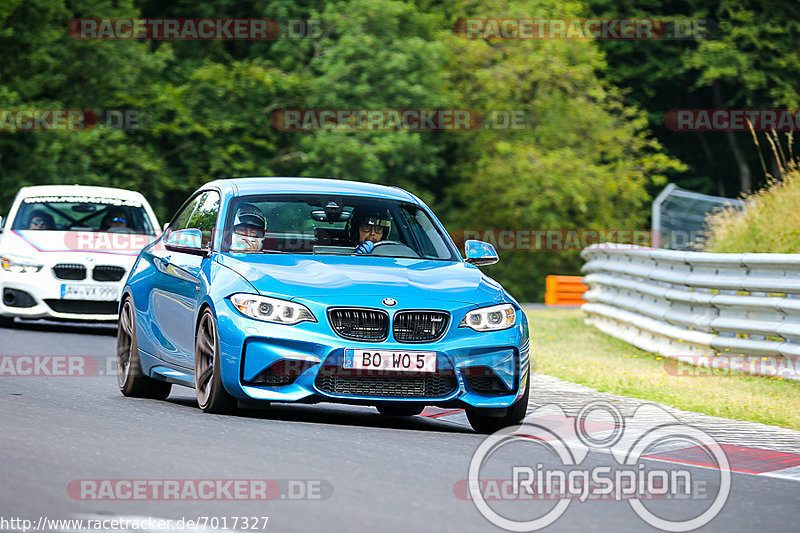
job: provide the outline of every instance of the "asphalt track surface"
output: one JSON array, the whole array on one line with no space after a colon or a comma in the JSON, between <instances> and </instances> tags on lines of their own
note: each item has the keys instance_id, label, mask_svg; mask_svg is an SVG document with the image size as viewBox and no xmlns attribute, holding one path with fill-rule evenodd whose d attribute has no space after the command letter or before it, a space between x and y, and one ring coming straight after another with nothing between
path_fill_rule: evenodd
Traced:
<instances>
[{"instance_id":1,"label":"asphalt track surface","mask_svg":"<svg viewBox=\"0 0 800 533\"><path fill-rule=\"evenodd\" d=\"M264 410L249 410L234 416L204 415L196 406L191 389L176 387L167 401L124 398L118 391L112 369L116 330L107 326L75 326L36 323L0 330L0 355L90 355L99 362L97 372L87 377L0 377L0 480L0 530L20 530L2 519L25 518L38 525L40 519L148 517L178 520L215 516L221 529L223 517L231 529L235 517L259 517L258 527L243 528L241 518L236 529L254 531L394 532L503 531L481 515L471 501L459 496L471 458L483 439L463 424L425 416L400 419L381 416L372 408L331 404L271 406ZM730 495L722 511L701 530L733 532L797 531L800 482L733 472ZM281 490L268 501L91 500L70 489L79 480L207 480L274 479ZM575 501L547 531L658 531L636 515L627 501ZM667 518L692 517L708 506L720 482L718 470L652 461L656 467L689 469L693 482L701 485L704 493L687 500L661 499L648 504L655 513ZM521 442L498 451L487 465L486 477L508 478L512 465L552 464L555 456L543 447ZM554 502L504 501L492 505L509 516L530 519L542 515ZM585 467L615 464L609 455L591 452L581 465ZM50 526L51 531L77 530L68 526ZM301 486L311 497L301 497Z\"/></svg>"}]
</instances>

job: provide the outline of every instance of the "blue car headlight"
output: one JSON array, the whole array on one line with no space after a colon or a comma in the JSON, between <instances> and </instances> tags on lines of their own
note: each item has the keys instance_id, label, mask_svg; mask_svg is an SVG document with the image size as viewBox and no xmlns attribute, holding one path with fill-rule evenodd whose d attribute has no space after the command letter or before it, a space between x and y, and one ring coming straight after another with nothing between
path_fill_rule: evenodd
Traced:
<instances>
[{"instance_id":1,"label":"blue car headlight","mask_svg":"<svg viewBox=\"0 0 800 533\"><path fill-rule=\"evenodd\" d=\"M469 311L458 327L468 327L476 331L495 331L507 329L513 327L516 322L516 311L511 304L502 304L477 309Z\"/></svg>"},{"instance_id":2,"label":"blue car headlight","mask_svg":"<svg viewBox=\"0 0 800 533\"><path fill-rule=\"evenodd\" d=\"M304 305L290 301L244 293L237 293L230 297L231 302L238 311L244 316L266 322L293 325L303 322L317 322L312 312Z\"/></svg>"}]
</instances>

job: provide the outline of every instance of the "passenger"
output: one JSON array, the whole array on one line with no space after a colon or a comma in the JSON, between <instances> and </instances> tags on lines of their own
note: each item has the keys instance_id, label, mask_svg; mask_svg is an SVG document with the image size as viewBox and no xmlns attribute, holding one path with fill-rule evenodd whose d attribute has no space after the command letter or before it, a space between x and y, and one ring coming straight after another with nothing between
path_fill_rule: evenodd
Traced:
<instances>
[{"instance_id":1,"label":"passenger","mask_svg":"<svg viewBox=\"0 0 800 533\"><path fill-rule=\"evenodd\" d=\"M243 204L238 210L233 223L233 232L231 242L231 250L239 252L250 252L261 251L267 227L266 219L262 211L252 204Z\"/></svg>"},{"instance_id":2,"label":"passenger","mask_svg":"<svg viewBox=\"0 0 800 533\"><path fill-rule=\"evenodd\" d=\"M28 230L55 230L55 225L53 217L49 214L41 210L34 210L30 216Z\"/></svg>"},{"instance_id":3,"label":"passenger","mask_svg":"<svg viewBox=\"0 0 800 533\"><path fill-rule=\"evenodd\" d=\"M371 254L375 246L375 244L387 238L391 227L391 217L387 210L369 209L363 210L355 210L351 226L351 237L354 241L356 246L355 254Z\"/></svg>"}]
</instances>

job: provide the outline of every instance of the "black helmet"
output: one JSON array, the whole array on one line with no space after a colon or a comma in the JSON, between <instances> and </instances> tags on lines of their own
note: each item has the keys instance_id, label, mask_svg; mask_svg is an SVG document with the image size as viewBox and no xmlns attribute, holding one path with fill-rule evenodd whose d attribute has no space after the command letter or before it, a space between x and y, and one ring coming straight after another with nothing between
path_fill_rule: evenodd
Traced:
<instances>
[{"instance_id":1,"label":"black helmet","mask_svg":"<svg viewBox=\"0 0 800 533\"><path fill-rule=\"evenodd\" d=\"M356 208L350 221L350 237L356 242L358 242L359 236L359 228L364 225L381 227L383 231L382 234L382 239L386 239L391 229L392 224L390 215L387 209L365 208Z\"/></svg>"}]
</instances>

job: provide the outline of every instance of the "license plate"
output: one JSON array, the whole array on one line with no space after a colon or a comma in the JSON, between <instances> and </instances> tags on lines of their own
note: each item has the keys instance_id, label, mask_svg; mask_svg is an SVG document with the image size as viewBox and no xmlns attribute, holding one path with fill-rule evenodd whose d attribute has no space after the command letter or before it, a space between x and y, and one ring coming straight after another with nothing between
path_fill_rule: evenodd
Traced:
<instances>
[{"instance_id":1,"label":"license plate","mask_svg":"<svg viewBox=\"0 0 800 533\"><path fill-rule=\"evenodd\" d=\"M61 289L61 299L73 299L103 301L116 301L118 298L119 287L102 285L78 284L62 284Z\"/></svg>"},{"instance_id":2,"label":"license plate","mask_svg":"<svg viewBox=\"0 0 800 533\"><path fill-rule=\"evenodd\" d=\"M436 371L436 352L376 350L345 349L343 363L343 369L356 369L430 373Z\"/></svg>"}]
</instances>

